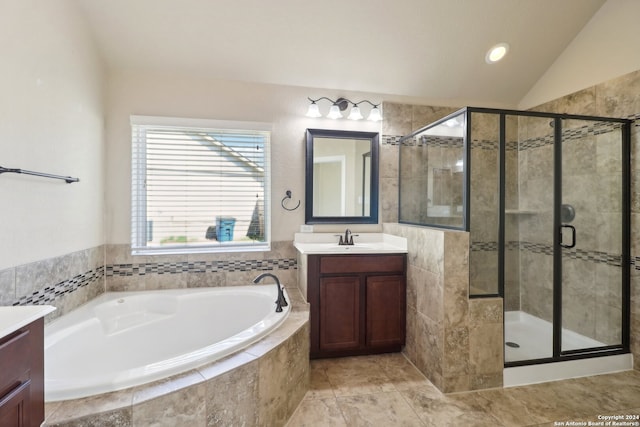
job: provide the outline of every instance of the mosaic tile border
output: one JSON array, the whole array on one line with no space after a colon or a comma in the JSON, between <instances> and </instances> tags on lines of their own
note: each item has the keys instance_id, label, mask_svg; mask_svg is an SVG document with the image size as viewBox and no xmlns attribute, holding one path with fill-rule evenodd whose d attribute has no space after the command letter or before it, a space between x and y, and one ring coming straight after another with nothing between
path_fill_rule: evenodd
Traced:
<instances>
[{"instance_id":1,"label":"mosaic tile border","mask_svg":"<svg viewBox=\"0 0 640 427\"><path fill-rule=\"evenodd\" d=\"M563 142L577 140L590 136L596 136L612 132L622 127L622 123L608 122L596 122L593 126L585 125L575 128L563 129L562 138L563 136ZM549 145L553 145L554 141L554 134L550 132L550 134L534 138L526 139L520 143L517 141L511 141L507 143L507 149L517 149L518 151L522 151L535 148L538 148Z\"/></svg>"},{"instance_id":2,"label":"mosaic tile border","mask_svg":"<svg viewBox=\"0 0 640 427\"><path fill-rule=\"evenodd\" d=\"M605 264L618 267L622 266L622 256L619 254L612 254L600 251L591 251L574 248L566 251L568 258ZM553 249L551 245L545 244L522 241L508 241L504 247L508 250L521 250L536 254L541 254L550 256L553 255ZM471 242L470 249L473 252L486 252L498 250L498 242ZM635 260L631 258L631 265L640 270L639 256Z\"/></svg>"},{"instance_id":3,"label":"mosaic tile border","mask_svg":"<svg viewBox=\"0 0 640 427\"><path fill-rule=\"evenodd\" d=\"M477 252L482 251L497 251L498 249L498 243L494 241L495 242L471 242L470 245L470 249L472 252L475 251Z\"/></svg>"},{"instance_id":4,"label":"mosaic tile border","mask_svg":"<svg viewBox=\"0 0 640 427\"><path fill-rule=\"evenodd\" d=\"M625 118L636 122L636 123L633 124L637 127L640 127L640 113L636 113L638 114L632 114L625 117Z\"/></svg>"},{"instance_id":5,"label":"mosaic tile border","mask_svg":"<svg viewBox=\"0 0 640 427\"><path fill-rule=\"evenodd\" d=\"M89 285L105 277L105 269L103 265L97 268L58 283L54 285L47 286L40 290L34 292L30 295L24 296L15 301L12 306L26 305L44 305L52 302L59 297L77 290L78 289Z\"/></svg>"},{"instance_id":6,"label":"mosaic tile border","mask_svg":"<svg viewBox=\"0 0 640 427\"><path fill-rule=\"evenodd\" d=\"M402 146L436 147L445 148L463 148L463 138L461 137L438 136L428 135L424 135L417 138L413 138L409 140L405 140L402 144Z\"/></svg>"},{"instance_id":7,"label":"mosaic tile border","mask_svg":"<svg viewBox=\"0 0 640 427\"><path fill-rule=\"evenodd\" d=\"M497 150L499 145L498 141L490 140L481 140L473 139L471 142L471 149L492 150Z\"/></svg>"},{"instance_id":8,"label":"mosaic tile border","mask_svg":"<svg viewBox=\"0 0 640 427\"><path fill-rule=\"evenodd\" d=\"M578 140L588 136L593 136L600 135L612 132L620 128L623 124L612 122L597 122L591 126L587 125L563 130L563 141L567 141ZM447 148L461 148L463 145L463 139L459 137L450 137L426 135L402 142L402 146L423 146ZM520 143L517 141L506 141L506 149L522 151L530 149L543 147L554 143L554 136L552 132L551 134L524 140ZM471 149L477 148L485 150L497 150L499 146L499 142L495 140L479 139L473 139L471 142ZM395 145L399 145L402 136L388 135L383 135L382 140L382 144ZM640 126L640 114L627 116L628 119L636 121L635 126Z\"/></svg>"},{"instance_id":9,"label":"mosaic tile border","mask_svg":"<svg viewBox=\"0 0 640 427\"><path fill-rule=\"evenodd\" d=\"M249 260L225 261L201 261L162 263L116 264L102 266L53 285L47 286L26 296L20 298L13 302L12 306L27 305L43 305L52 303L56 299L107 277L122 276L142 276L150 274L212 273L247 271L265 271L297 269L297 260L290 258L285 259Z\"/></svg>"},{"instance_id":10,"label":"mosaic tile border","mask_svg":"<svg viewBox=\"0 0 640 427\"><path fill-rule=\"evenodd\" d=\"M400 135L382 135L381 140L381 145L393 145L391 146L399 145L400 139L403 137Z\"/></svg>"},{"instance_id":11,"label":"mosaic tile border","mask_svg":"<svg viewBox=\"0 0 640 427\"><path fill-rule=\"evenodd\" d=\"M473 149L494 150L498 150L499 146L498 141L490 140L472 140L471 147L472 151ZM519 149L519 145L518 141L506 141L506 151L516 151Z\"/></svg>"},{"instance_id":12,"label":"mosaic tile border","mask_svg":"<svg viewBox=\"0 0 640 427\"><path fill-rule=\"evenodd\" d=\"M108 265L106 269L106 277L123 276L141 276L149 274L170 274L193 273L212 273L246 271L263 271L297 269L297 259L288 259L247 260L227 261L203 261L160 263L118 264Z\"/></svg>"}]
</instances>

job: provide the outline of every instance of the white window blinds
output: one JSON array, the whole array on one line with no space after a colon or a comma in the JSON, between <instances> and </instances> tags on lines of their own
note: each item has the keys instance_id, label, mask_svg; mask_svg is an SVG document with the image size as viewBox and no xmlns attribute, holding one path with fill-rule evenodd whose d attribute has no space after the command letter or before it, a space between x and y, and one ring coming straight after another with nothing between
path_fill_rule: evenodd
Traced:
<instances>
[{"instance_id":1,"label":"white window blinds","mask_svg":"<svg viewBox=\"0 0 640 427\"><path fill-rule=\"evenodd\" d=\"M132 116L132 249L134 253L219 251L261 249L268 249L269 243L269 153L270 131L263 124L247 123L234 123L231 127L219 122L206 122L223 126L210 127L158 124L172 119L153 120ZM248 129L237 128L244 124Z\"/></svg>"}]
</instances>

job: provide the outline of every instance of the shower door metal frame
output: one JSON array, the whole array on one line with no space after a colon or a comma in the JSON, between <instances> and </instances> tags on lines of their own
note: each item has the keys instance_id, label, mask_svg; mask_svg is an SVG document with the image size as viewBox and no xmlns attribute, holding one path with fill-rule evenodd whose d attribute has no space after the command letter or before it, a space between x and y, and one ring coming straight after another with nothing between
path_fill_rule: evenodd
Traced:
<instances>
[{"instance_id":1,"label":"shower door metal frame","mask_svg":"<svg viewBox=\"0 0 640 427\"><path fill-rule=\"evenodd\" d=\"M403 144L415 136L427 130L440 125L455 117L462 116L466 122L462 125L465 130L462 139L462 151L464 158L463 171L462 202L462 225L456 226L409 221L401 219L401 208L400 203L403 183L399 182L397 193L398 201L398 222L402 224L435 227L436 228L451 230L457 230L469 232L470 222L470 205L469 201L470 181L470 156L470 139L471 129L469 112L475 110L473 107L464 107L449 114L440 119L418 129L407 135L401 137L398 143L399 165L399 171L403 171L402 148Z\"/></svg>"},{"instance_id":2,"label":"shower door metal frame","mask_svg":"<svg viewBox=\"0 0 640 427\"><path fill-rule=\"evenodd\" d=\"M463 224L457 227L435 224L420 224L399 220L400 223L431 226L443 229L454 229L470 232L471 197L469 193L471 186L471 177L472 113L479 113L499 115L498 165L499 194L498 247L498 286L497 293L475 294L468 298L505 297L505 254L506 144L506 116L547 118L553 120L554 126L553 142L554 146L553 172L554 177L553 236L553 340L552 357L505 362L504 367L512 367L630 353L630 347L630 189L631 181L630 152L631 126L633 121L629 119L543 112L471 107L464 107L400 139L399 146L400 151L404 141L430 128L445 122L450 118L461 115L465 118L465 130L463 138L464 171L463 184ZM621 287L621 344L601 347L562 351L562 260L560 228L561 223L562 181L562 120L579 120L583 121L617 123L621 125L622 191ZM400 170L402 170L402 155L400 155ZM401 191L399 186L398 192L399 200Z\"/></svg>"},{"instance_id":3,"label":"shower door metal frame","mask_svg":"<svg viewBox=\"0 0 640 427\"><path fill-rule=\"evenodd\" d=\"M629 353L630 349L630 173L630 150L631 120L605 117L512 110L466 107L467 141L466 140L467 157L470 161L470 136L471 113L499 114L499 202L498 257L498 294L473 295L469 298L505 297L505 261L505 195L506 123L506 116L525 116L554 119L554 158L553 162L554 182L553 233L553 342L552 357L505 362L505 367L512 367ZM580 120L592 122L609 122L621 124L622 172L622 218L621 282L622 289L621 300L621 344L574 350L562 351L562 256L561 247L562 157L562 120ZM468 203L466 214L470 215L470 203ZM468 163L468 170L473 166ZM472 174L468 173L469 181Z\"/></svg>"},{"instance_id":4,"label":"shower door metal frame","mask_svg":"<svg viewBox=\"0 0 640 427\"><path fill-rule=\"evenodd\" d=\"M631 120L622 119L609 121L621 123L621 152L622 168L621 174L622 196L621 204L622 216L621 241L621 278L622 284L621 300L621 344L562 351L562 318L563 310L562 289L562 265L563 257L561 208L562 204L562 121L566 119L586 120L579 117L560 115L554 118L554 256L553 313L553 356L551 362L629 353L630 349L630 216L630 187L631 183L630 168L630 150ZM606 121L599 117L588 117L587 121ZM528 361L522 364L545 363L544 359L542 362ZM514 362L504 366L519 366L519 362Z\"/></svg>"}]
</instances>

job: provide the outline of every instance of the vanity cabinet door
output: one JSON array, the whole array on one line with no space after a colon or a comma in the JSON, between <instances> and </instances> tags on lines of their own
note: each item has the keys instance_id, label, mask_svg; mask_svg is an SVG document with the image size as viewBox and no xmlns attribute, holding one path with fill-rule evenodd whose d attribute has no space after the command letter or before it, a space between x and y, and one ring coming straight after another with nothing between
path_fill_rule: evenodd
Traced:
<instances>
[{"instance_id":1,"label":"vanity cabinet door","mask_svg":"<svg viewBox=\"0 0 640 427\"><path fill-rule=\"evenodd\" d=\"M23 427L31 427L30 410L31 381L29 380L16 387L4 397L0 398L0 426Z\"/></svg>"},{"instance_id":2,"label":"vanity cabinet door","mask_svg":"<svg viewBox=\"0 0 640 427\"><path fill-rule=\"evenodd\" d=\"M6 427L22 426L29 427L40 426L44 420L44 322L41 318L0 339L0 427Z\"/></svg>"},{"instance_id":3,"label":"vanity cabinet door","mask_svg":"<svg viewBox=\"0 0 640 427\"><path fill-rule=\"evenodd\" d=\"M319 318L319 349L323 352L354 350L361 346L361 291L360 278L356 276L345 276L343 277L326 277L320 279Z\"/></svg>"},{"instance_id":4,"label":"vanity cabinet door","mask_svg":"<svg viewBox=\"0 0 640 427\"><path fill-rule=\"evenodd\" d=\"M310 255L307 264L307 275L308 295L310 306L310 358L349 356L400 351L405 342L406 258L405 254L375 255L353 254L355 255Z\"/></svg>"},{"instance_id":5,"label":"vanity cabinet door","mask_svg":"<svg viewBox=\"0 0 640 427\"><path fill-rule=\"evenodd\" d=\"M366 280L366 345L371 348L404 345L405 339L405 302L406 296L404 276L396 275L392 276L369 276Z\"/></svg>"}]
</instances>

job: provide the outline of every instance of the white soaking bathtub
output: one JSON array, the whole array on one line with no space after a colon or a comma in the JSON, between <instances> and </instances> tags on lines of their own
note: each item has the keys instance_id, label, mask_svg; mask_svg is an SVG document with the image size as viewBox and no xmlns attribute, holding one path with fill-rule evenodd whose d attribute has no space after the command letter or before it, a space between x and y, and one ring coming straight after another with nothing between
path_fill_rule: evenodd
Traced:
<instances>
[{"instance_id":1,"label":"white soaking bathtub","mask_svg":"<svg viewBox=\"0 0 640 427\"><path fill-rule=\"evenodd\" d=\"M275 313L277 292L275 283L265 283L260 285L135 292L112 292L106 293L73 311L45 325L45 401L55 401L79 398L139 385L185 371L231 354L266 335L284 321L290 311L290 304L280 313Z\"/></svg>"}]
</instances>

